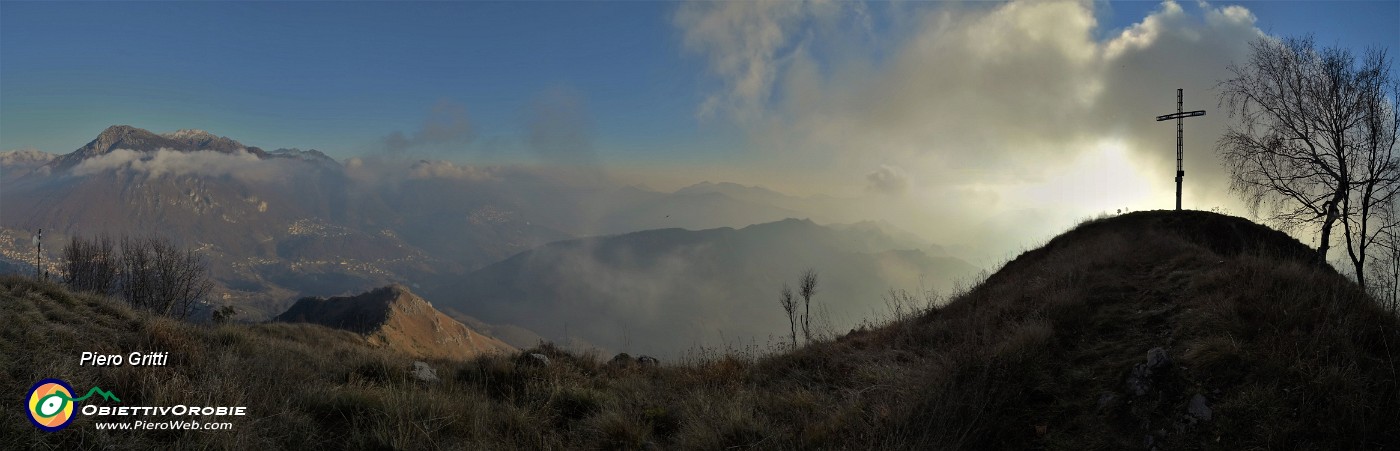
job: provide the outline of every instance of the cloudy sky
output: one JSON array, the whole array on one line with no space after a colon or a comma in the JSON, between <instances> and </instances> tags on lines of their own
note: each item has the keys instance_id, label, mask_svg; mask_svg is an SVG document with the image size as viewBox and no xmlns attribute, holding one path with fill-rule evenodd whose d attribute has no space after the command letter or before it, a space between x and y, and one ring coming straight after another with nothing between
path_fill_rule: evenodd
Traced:
<instances>
[{"instance_id":1,"label":"cloudy sky","mask_svg":"<svg viewBox=\"0 0 1400 451\"><path fill-rule=\"evenodd\" d=\"M972 229L1030 236L1025 224L1052 228L1101 211L1170 207L1173 187L1174 126L1151 120L1175 109L1175 88L1185 88L1187 109L1208 109L1207 117L1187 120L1186 205L1195 208L1235 208L1211 148L1229 118L1217 108L1215 84L1228 76L1226 66L1245 57L1250 39L1313 34L1324 46L1400 48L1400 3L1392 1L1262 2L773 2L166 3L0 3L0 148L70 152L110 124L128 124L161 132L197 127L265 148L317 148L339 158L375 153L425 155L471 164L547 162L606 166L616 175L665 190L704 180L760 184L797 194L863 199L854 216L879 217L950 241Z\"/></svg>"}]
</instances>

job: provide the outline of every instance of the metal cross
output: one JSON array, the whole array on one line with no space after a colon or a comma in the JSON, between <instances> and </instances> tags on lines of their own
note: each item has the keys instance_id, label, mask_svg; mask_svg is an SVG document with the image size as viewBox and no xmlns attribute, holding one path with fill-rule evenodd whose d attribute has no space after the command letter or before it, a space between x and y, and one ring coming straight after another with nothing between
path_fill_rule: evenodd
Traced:
<instances>
[{"instance_id":1,"label":"metal cross","mask_svg":"<svg viewBox=\"0 0 1400 451\"><path fill-rule=\"evenodd\" d=\"M1160 121L1173 119L1177 119L1177 135L1176 146L1177 170L1175 179L1176 183L1176 210L1181 210L1182 182L1184 176L1183 163L1183 126L1182 119L1189 117L1203 116L1207 113L1203 110L1183 112L1182 89L1177 89L1177 112L1172 114L1157 116L1155 120Z\"/></svg>"}]
</instances>

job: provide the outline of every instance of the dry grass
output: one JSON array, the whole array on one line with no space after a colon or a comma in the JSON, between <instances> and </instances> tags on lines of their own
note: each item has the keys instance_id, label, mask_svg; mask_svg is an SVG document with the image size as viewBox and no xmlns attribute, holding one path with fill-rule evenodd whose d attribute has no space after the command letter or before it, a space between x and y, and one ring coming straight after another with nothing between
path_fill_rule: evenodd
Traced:
<instances>
[{"instance_id":1,"label":"dry grass","mask_svg":"<svg viewBox=\"0 0 1400 451\"><path fill-rule=\"evenodd\" d=\"M928 293L891 293L895 320L781 354L707 353L659 367L609 366L603 356L574 354L546 345L534 350L551 358L550 367L522 364L518 355L494 355L463 362L432 361L443 382L426 386L408 378L409 359L366 346L354 335L315 326L283 324L199 326L144 316L109 301L18 278L0 279L0 388L12 400L37 379L53 377L114 390L127 405L192 404L248 405L251 414L227 432L99 432L83 417L62 433L41 433L28 424L21 409L0 409L0 448L98 447L139 448L650 449L768 449L1141 448L1150 442L1171 448L1290 448L1367 449L1396 447L1400 440L1400 401L1395 354L1400 352L1400 321L1377 308L1353 285L1330 269L1307 263L1307 249L1288 237L1236 218L1200 212L1145 212L1091 221L1022 256L944 305L930 305ZM78 368L77 356L83 350L121 352L147 349L172 351L170 368ZM1153 347L1163 347L1174 362L1142 397L1128 394L1124 380ZM1192 421L1184 413L1194 394L1204 395L1214 413L1211 421Z\"/></svg>"}]
</instances>

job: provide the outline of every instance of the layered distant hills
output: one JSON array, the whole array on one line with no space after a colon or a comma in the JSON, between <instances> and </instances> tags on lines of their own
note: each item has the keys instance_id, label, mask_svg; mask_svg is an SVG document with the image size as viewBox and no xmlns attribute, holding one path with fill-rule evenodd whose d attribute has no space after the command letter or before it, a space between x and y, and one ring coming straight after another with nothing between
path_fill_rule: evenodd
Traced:
<instances>
[{"instance_id":1,"label":"layered distant hills","mask_svg":"<svg viewBox=\"0 0 1400 451\"><path fill-rule=\"evenodd\" d=\"M784 218L805 217L814 200L731 183L702 183L668 193L616 182L596 172L524 166L484 166L376 155L337 160L317 150L279 149L268 151L204 131L188 130L160 134L129 126L112 126L77 150L61 155L35 151L0 152L0 270L29 271L33 263L32 234L43 228L47 267L58 272L58 252L69 235L162 235L206 256L217 285L211 305L237 305L242 320L263 320L279 314L301 297L351 295L398 282L424 294L460 320L524 347L543 339L562 341L574 339L618 349L645 342L667 349L645 351L662 354L718 337L753 341L787 329L775 299L778 287L809 266L823 274L821 301L835 326L845 326L880 309L880 294L888 288L941 287L976 270L912 235L881 223L826 225Z\"/></svg>"}]
</instances>

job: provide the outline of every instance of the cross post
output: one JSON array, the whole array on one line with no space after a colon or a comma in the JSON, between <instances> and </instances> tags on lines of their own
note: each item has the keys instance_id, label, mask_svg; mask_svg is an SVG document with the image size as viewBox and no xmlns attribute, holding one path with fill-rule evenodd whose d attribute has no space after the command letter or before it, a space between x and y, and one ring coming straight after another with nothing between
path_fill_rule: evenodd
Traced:
<instances>
[{"instance_id":1,"label":"cross post","mask_svg":"<svg viewBox=\"0 0 1400 451\"><path fill-rule=\"evenodd\" d=\"M1175 178L1176 186L1176 210L1181 210L1182 187L1182 181L1184 176L1183 163L1183 119L1189 117L1203 116L1207 113L1203 110L1183 112L1183 90L1179 88L1177 91L1177 112L1172 114L1157 116L1155 120L1160 121L1175 119L1177 123L1176 150L1177 169Z\"/></svg>"}]
</instances>

